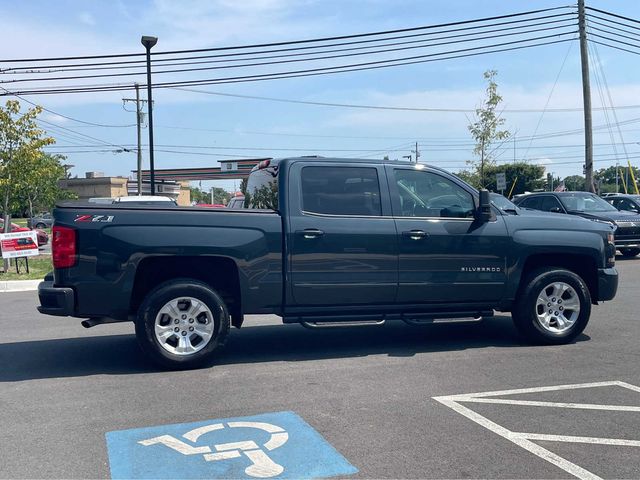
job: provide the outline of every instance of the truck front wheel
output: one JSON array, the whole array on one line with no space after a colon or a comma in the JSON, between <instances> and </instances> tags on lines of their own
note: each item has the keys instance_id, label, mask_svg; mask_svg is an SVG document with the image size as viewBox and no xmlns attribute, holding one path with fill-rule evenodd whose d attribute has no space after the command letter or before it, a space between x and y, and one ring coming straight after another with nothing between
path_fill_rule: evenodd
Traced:
<instances>
[{"instance_id":1,"label":"truck front wheel","mask_svg":"<svg viewBox=\"0 0 640 480\"><path fill-rule=\"evenodd\" d=\"M188 279L177 279L159 285L146 296L139 309L136 321L136 336L144 352L162 366L174 369L187 369L202 366L211 361L215 350L223 345L230 327L228 310L222 298L204 283Z\"/></svg>"},{"instance_id":2,"label":"truck front wheel","mask_svg":"<svg viewBox=\"0 0 640 480\"><path fill-rule=\"evenodd\" d=\"M570 271L559 268L545 268L534 271L527 277L517 299L512 315L515 326L526 339L534 343L555 344L566 344L575 339L585 328L589 320L591 309L591 299L589 291L582 278Z\"/></svg>"}]
</instances>

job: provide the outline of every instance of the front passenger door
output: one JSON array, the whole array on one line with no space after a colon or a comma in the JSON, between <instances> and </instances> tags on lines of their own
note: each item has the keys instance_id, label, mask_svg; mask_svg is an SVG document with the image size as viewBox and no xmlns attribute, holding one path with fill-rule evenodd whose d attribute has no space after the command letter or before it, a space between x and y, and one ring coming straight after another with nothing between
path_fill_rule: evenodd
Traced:
<instances>
[{"instance_id":1,"label":"front passenger door","mask_svg":"<svg viewBox=\"0 0 640 480\"><path fill-rule=\"evenodd\" d=\"M506 281L505 264L509 246L509 239L502 215L498 214L495 220L483 223L474 219L476 203L471 191L439 172L425 170L423 165L409 166L387 166L393 211L398 236L399 268L398 303L417 304L460 303L471 302L489 305L502 298Z\"/></svg>"}]
</instances>

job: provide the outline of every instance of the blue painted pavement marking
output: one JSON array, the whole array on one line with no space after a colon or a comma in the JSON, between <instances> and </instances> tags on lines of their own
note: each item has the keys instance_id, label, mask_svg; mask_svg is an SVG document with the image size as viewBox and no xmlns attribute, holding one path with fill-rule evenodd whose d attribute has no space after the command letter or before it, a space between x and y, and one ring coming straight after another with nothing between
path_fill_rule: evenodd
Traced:
<instances>
[{"instance_id":1,"label":"blue painted pavement marking","mask_svg":"<svg viewBox=\"0 0 640 480\"><path fill-rule=\"evenodd\" d=\"M246 417L211 420L199 422L108 432L106 436L111 474L112 479L215 479L287 478L306 479L354 474L358 471L317 432L293 412L276 412Z\"/></svg>"}]
</instances>

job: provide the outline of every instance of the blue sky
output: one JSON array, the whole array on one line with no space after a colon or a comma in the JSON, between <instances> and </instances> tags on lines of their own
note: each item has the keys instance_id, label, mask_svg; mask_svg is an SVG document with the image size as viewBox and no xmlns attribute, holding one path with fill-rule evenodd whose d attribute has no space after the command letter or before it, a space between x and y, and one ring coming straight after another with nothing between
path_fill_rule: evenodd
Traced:
<instances>
[{"instance_id":1,"label":"blue sky","mask_svg":"<svg viewBox=\"0 0 640 480\"><path fill-rule=\"evenodd\" d=\"M499 15L568 4L557 1L413 1L227 0L177 1L165 0L126 2L48 1L6 2L0 26L5 39L0 46L0 59L102 54L143 51L138 39L144 34L160 37L154 51L212 47L293 40L410 27ZM306 155L381 157L399 158L410 153L413 141L419 141L423 161L458 172L472 158L472 141L467 130L471 113L384 111L312 106L227 97L174 90L159 90L154 93L155 143L161 145L217 147L198 151L221 156L156 152L156 168L216 166L218 160L240 155L248 157ZM573 42L509 52L369 71L241 84L205 86L198 89L214 92L309 101L472 110L482 101L485 86L482 72L495 68L505 110L534 110L582 107L578 42ZM521 140L534 134L538 136L583 128L582 113L506 112L506 126L516 137L498 149L500 163L522 158L546 165L547 170L561 176L582 173L582 134ZM132 92L28 96L29 100L67 116L98 123L123 125L135 123L135 114L123 110L122 97L132 97ZM594 71L603 72L611 99L616 106L640 105L640 56L596 45L597 57L591 59ZM620 130L600 129L594 136L596 168L613 165L615 152L623 159L622 141L635 166L640 162L640 122L623 125ZM68 162L75 165L72 173L82 177L85 171L99 170L111 175L128 175L137 162L134 153L68 153ZM117 128L91 127L45 112L43 120L115 144L135 144L135 127ZM589 6L640 19L640 4L636 1L587 1ZM53 126L50 133L59 139L56 148L72 151L73 144L86 143L57 133L70 133ZM618 123L640 118L640 108L616 109ZM593 107L601 106L600 92L592 75ZM604 113L596 110L593 125L607 124ZM220 182L216 184L233 190L233 182ZM163 148L183 151L180 147Z\"/></svg>"}]
</instances>

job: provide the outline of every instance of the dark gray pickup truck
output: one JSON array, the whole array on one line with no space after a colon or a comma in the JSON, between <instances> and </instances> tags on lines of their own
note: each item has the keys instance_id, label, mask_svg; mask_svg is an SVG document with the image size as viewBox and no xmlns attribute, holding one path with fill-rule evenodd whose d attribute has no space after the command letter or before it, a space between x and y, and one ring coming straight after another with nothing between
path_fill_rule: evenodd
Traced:
<instances>
[{"instance_id":1,"label":"dark gray pickup truck","mask_svg":"<svg viewBox=\"0 0 640 480\"><path fill-rule=\"evenodd\" d=\"M155 360L171 368L189 368L211 362L215 350L223 344L231 325L240 327L245 314L278 314L285 322L315 326L400 320L412 323L448 318L489 316L494 310L510 312L518 329L532 342L558 344L570 342L586 327L593 303L614 298L618 284L612 226L575 217L529 212L522 215L518 208L500 210L491 204L487 191L480 192L443 170L420 164L384 161L298 157L263 162L251 171L243 210L62 204L54 210L53 251L54 272L39 286L40 313L85 318L84 326L134 320L141 347Z\"/></svg>"}]
</instances>

